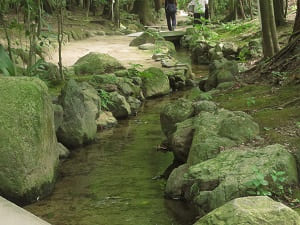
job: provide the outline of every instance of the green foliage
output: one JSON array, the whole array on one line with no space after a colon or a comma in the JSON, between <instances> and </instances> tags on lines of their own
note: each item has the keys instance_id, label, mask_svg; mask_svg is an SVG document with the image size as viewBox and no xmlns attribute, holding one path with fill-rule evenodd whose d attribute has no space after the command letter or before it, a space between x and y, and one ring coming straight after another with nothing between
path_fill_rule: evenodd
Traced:
<instances>
[{"instance_id":1,"label":"green foliage","mask_svg":"<svg viewBox=\"0 0 300 225\"><path fill-rule=\"evenodd\" d=\"M98 90L98 94L101 100L101 108L103 108L107 110L108 110L108 105L113 103L111 102L110 98L109 93L102 89L98 89L97 92Z\"/></svg>"},{"instance_id":2,"label":"green foliage","mask_svg":"<svg viewBox=\"0 0 300 225\"><path fill-rule=\"evenodd\" d=\"M136 64L130 63L130 69L129 67L128 72L130 77L135 77L140 76L140 73L142 73L138 70L143 68L143 65L139 64Z\"/></svg>"},{"instance_id":3,"label":"green foliage","mask_svg":"<svg viewBox=\"0 0 300 225\"><path fill-rule=\"evenodd\" d=\"M277 171L273 170L271 176L272 179L275 185L273 192L277 195L284 195L285 191L284 192L284 187L283 185L286 180L286 173L283 171Z\"/></svg>"},{"instance_id":4,"label":"green foliage","mask_svg":"<svg viewBox=\"0 0 300 225\"><path fill-rule=\"evenodd\" d=\"M246 102L248 107L249 107L256 104L256 102L255 97L249 97L248 99L247 97L247 102Z\"/></svg>"},{"instance_id":5,"label":"green foliage","mask_svg":"<svg viewBox=\"0 0 300 225\"><path fill-rule=\"evenodd\" d=\"M283 197L285 194L284 185L285 180L286 182L286 173L283 171L279 171L273 170L270 176L273 183L271 186L264 176L257 168L253 168L253 172L255 173L255 178L247 183L247 187L251 189L247 192L252 195L267 196L272 196ZM292 191L290 187L289 190L290 194L292 194Z\"/></svg>"},{"instance_id":6,"label":"green foliage","mask_svg":"<svg viewBox=\"0 0 300 225\"><path fill-rule=\"evenodd\" d=\"M196 32L195 36L196 35L198 36L200 34L204 36L207 40L215 40L217 39L219 35L215 32L209 27L208 28L207 24L209 21L204 18L200 18L200 24L196 24L195 26Z\"/></svg>"},{"instance_id":7,"label":"green foliage","mask_svg":"<svg viewBox=\"0 0 300 225\"><path fill-rule=\"evenodd\" d=\"M298 127L300 130L300 121L298 122L296 122L297 129Z\"/></svg>"},{"instance_id":8,"label":"green foliage","mask_svg":"<svg viewBox=\"0 0 300 225\"><path fill-rule=\"evenodd\" d=\"M271 72L273 79L273 81L278 84L282 84L284 81L288 79L288 73L286 72L272 71L272 74Z\"/></svg>"},{"instance_id":9,"label":"green foliage","mask_svg":"<svg viewBox=\"0 0 300 225\"><path fill-rule=\"evenodd\" d=\"M15 76L15 66L11 59L9 57L2 45L0 45L0 71L6 76Z\"/></svg>"},{"instance_id":10,"label":"green foliage","mask_svg":"<svg viewBox=\"0 0 300 225\"><path fill-rule=\"evenodd\" d=\"M208 101L213 99L212 95L210 93L207 92L201 93L200 97L201 95L201 99L206 100Z\"/></svg>"},{"instance_id":11,"label":"green foliage","mask_svg":"<svg viewBox=\"0 0 300 225\"><path fill-rule=\"evenodd\" d=\"M242 49L239 53L238 57L241 62L246 62L248 58L249 59L251 57L251 53L249 48L242 48Z\"/></svg>"},{"instance_id":12,"label":"green foliage","mask_svg":"<svg viewBox=\"0 0 300 225\"><path fill-rule=\"evenodd\" d=\"M39 77L43 76L46 71L45 70L45 61L43 59L39 59L36 63L31 66L26 68L25 73L24 75L26 76L30 76Z\"/></svg>"},{"instance_id":13,"label":"green foliage","mask_svg":"<svg viewBox=\"0 0 300 225\"><path fill-rule=\"evenodd\" d=\"M252 195L266 196L270 196L273 194L268 190L267 185L268 187L269 183L267 180L266 181L264 176L260 171L259 172L257 168L253 168L253 172L255 173L255 178L247 183L248 188L250 188L251 189L247 192Z\"/></svg>"},{"instance_id":14,"label":"green foliage","mask_svg":"<svg viewBox=\"0 0 300 225\"><path fill-rule=\"evenodd\" d=\"M256 27L256 24L252 23L236 23L230 22L232 23L228 23L222 24L223 29L226 31L231 33L232 34L240 34L252 28Z\"/></svg>"}]
</instances>

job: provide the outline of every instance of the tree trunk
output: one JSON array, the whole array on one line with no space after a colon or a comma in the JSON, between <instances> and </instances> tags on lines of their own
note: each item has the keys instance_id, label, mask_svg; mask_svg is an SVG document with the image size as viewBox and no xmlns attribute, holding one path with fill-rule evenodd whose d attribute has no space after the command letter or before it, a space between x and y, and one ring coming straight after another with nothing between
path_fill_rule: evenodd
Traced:
<instances>
[{"instance_id":1,"label":"tree trunk","mask_svg":"<svg viewBox=\"0 0 300 225\"><path fill-rule=\"evenodd\" d=\"M58 50L59 56L59 62L58 62L60 78L62 80L64 80L63 68L62 57L62 51L63 33L63 5L62 1L64 0L60 0L60 3L57 15L58 31L57 38L59 46L59 52Z\"/></svg>"},{"instance_id":2,"label":"tree trunk","mask_svg":"<svg viewBox=\"0 0 300 225\"><path fill-rule=\"evenodd\" d=\"M120 28L120 0L115 0L114 10L115 14L114 23L115 21L115 26L118 28Z\"/></svg>"},{"instance_id":3,"label":"tree trunk","mask_svg":"<svg viewBox=\"0 0 300 225\"><path fill-rule=\"evenodd\" d=\"M209 3L209 12L211 20L213 20L215 16L215 11L214 10L215 4L215 0L210 0Z\"/></svg>"},{"instance_id":4,"label":"tree trunk","mask_svg":"<svg viewBox=\"0 0 300 225\"><path fill-rule=\"evenodd\" d=\"M284 1L286 0L273 0L274 9L275 19L276 26L280 26L284 24L285 22L285 9L284 4L285 6Z\"/></svg>"},{"instance_id":5,"label":"tree trunk","mask_svg":"<svg viewBox=\"0 0 300 225\"><path fill-rule=\"evenodd\" d=\"M297 3L297 13L294 25L293 32L295 33L300 32L300 0L298 0Z\"/></svg>"},{"instance_id":6,"label":"tree trunk","mask_svg":"<svg viewBox=\"0 0 300 225\"><path fill-rule=\"evenodd\" d=\"M133 11L138 14L142 24L147 25L151 25L153 21L152 22L151 7L151 0L136 0L134 4L134 7Z\"/></svg>"},{"instance_id":7,"label":"tree trunk","mask_svg":"<svg viewBox=\"0 0 300 225\"><path fill-rule=\"evenodd\" d=\"M267 57L272 57L275 53L279 51L278 41L276 32L276 28L274 15L273 4L273 0L259 0L262 30L263 40L263 48L264 56Z\"/></svg>"}]
</instances>

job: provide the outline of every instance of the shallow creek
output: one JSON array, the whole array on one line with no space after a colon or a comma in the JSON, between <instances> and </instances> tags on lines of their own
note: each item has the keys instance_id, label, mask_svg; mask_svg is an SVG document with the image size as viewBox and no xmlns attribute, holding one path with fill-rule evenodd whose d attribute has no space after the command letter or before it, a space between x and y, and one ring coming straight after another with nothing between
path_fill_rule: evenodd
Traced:
<instances>
[{"instance_id":1,"label":"shallow creek","mask_svg":"<svg viewBox=\"0 0 300 225\"><path fill-rule=\"evenodd\" d=\"M164 196L164 180L156 180L152 178L161 175L172 161L172 154L159 152L155 149L165 137L160 129L159 111L167 103L185 94L183 92L146 102L138 115L127 120L120 121L117 127L99 133L95 143L73 152L71 157L61 165L60 171L62 175L57 183L53 194L49 197L34 204L26 206L25 209L55 225L173 225L186 225L193 224L193 219L195 215L190 207L180 201L166 200Z\"/></svg>"}]
</instances>

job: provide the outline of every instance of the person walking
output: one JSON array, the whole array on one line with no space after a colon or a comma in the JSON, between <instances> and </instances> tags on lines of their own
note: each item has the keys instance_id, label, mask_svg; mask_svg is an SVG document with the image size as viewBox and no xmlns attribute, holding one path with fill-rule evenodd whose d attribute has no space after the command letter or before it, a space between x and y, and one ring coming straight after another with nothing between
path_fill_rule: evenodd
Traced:
<instances>
[{"instance_id":1,"label":"person walking","mask_svg":"<svg viewBox=\"0 0 300 225\"><path fill-rule=\"evenodd\" d=\"M167 23L169 31L174 31L176 27L176 19L177 5L177 1L175 0L165 0L165 10Z\"/></svg>"},{"instance_id":2,"label":"person walking","mask_svg":"<svg viewBox=\"0 0 300 225\"><path fill-rule=\"evenodd\" d=\"M207 20L209 19L208 2L208 0L193 0L195 5L194 8L194 24L200 24L201 22L201 18L205 18Z\"/></svg>"}]
</instances>

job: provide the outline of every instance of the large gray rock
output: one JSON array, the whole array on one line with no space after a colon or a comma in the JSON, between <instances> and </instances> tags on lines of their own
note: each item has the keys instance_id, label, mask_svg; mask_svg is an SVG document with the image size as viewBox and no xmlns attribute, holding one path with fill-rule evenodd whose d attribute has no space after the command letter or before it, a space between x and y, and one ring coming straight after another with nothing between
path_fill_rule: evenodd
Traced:
<instances>
[{"instance_id":1,"label":"large gray rock","mask_svg":"<svg viewBox=\"0 0 300 225\"><path fill-rule=\"evenodd\" d=\"M99 116L97 120L96 121L97 126L98 130L100 130L112 127L116 125L117 124L117 120L116 119L112 114L111 112L105 111L101 111Z\"/></svg>"},{"instance_id":2,"label":"large gray rock","mask_svg":"<svg viewBox=\"0 0 300 225\"><path fill-rule=\"evenodd\" d=\"M239 198L235 199L220 207L211 212L197 221L194 225L218 225L222 224L235 225L245 225L243 224L256 225L300 225L300 217L295 211L281 203L275 201L268 197L264 196L254 196L252 197L247 197Z\"/></svg>"},{"instance_id":3,"label":"large gray rock","mask_svg":"<svg viewBox=\"0 0 300 225\"><path fill-rule=\"evenodd\" d=\"M107 103L109 111L111 111L114 117L119 118L124 118L128 117L131 113L131 109L130 106L126 100L126 98L116 92L113 92L109 94L109 99L111 100Z\"/></svg>"},{"instance_id":4,"label":"large gray rock","mask_svg":"<svg viewBox=\"0 0 300 225\"><path fill-rule=\"evenodd\" d=\"M162 130L167 137L171 135L176 129L176 123L181 122L193 116L194 110L192 102L183 98L181 98L174 102L167 104L162 110L160 114L160 118L161 126Z\"/></svg>"},{"instance_id":5,"label":"large gray rock","mask_svg":"<svg viewBox=\"0 0 300 225\"><path fill-rule=\"evenodd\" d=\"M93 87L86 83L77 83L73 80L70 80L63 89L61 94L59 97L59 104L63 107L64 111L63 121L57 132L58 139L61 143L70 148L77 147L90 142L94 140L96 133L97 129L96 120L99 114L101 103L100 96L99 98L97 91Z\"/></svg>"},{"instance_id":6,"label":"large gray rock","mask_svg":"<svg viewBox=\"0 0 300 225\"><path fill-rule=\"evenodd\" d=\"M166 196L170 197L174 199L182 199L184 194L183 187L186 182L184 178L184 174L188 172L188 170L189 166L186 164L184 164L178 167L173 170L169 177L166 185L165 192Z\"/></svg>"},{"instance_id":7,"label":"large gray rock","mask_svg":"<svg viewBox=\"0 0 300 225\"><path fill-rule=\"evenodd\" d=\"M110 73L124 68L118 60L112 57L107 54L92 52L91 52L86 55L78 59L74 65L75 74L80 75L88 75L97 74Z\"/></svg>"},{"instance_id":8,"label":"large gray rock","mask_svg":"<svg viewBox=\"0 0 300 225\"><path fill-rule=\"evenodd\" d=\"M53 104L54 116L55 131L57 131L60 126L61 126L63 119L63 112L64 114L63 110L62 106L61 106L57 104Z\"/></svg>"},{"instance_id":9,"label":"large gray rock","mask_svg":"<svg viewBox=\"0 0 300 225\"><path fill-rule=\"evenodd\" d=\"M38 197L43 197L52 191L58 161L57 142L55 134L53 110L51 100L46 86L41 80L34 78L25 78L21 77L11 78L0 78L0 156L0 163L1 167L0 174L0 194L19 203L30 202L36 201Z\"/></svg>"},{"instance_id":10,"label":"large gray rock","mask_svg":"<svg viewBox=\"0 0 300 225\"><path fill-rule=\"evenodd\" d=\"M235 81L235 77L238 73L238 65L236 61L230 61L226 59L223 59L219 60L215 60L210 66L209 76L204 85L204 90L207 91L217 87L220 84L226 82L230 82Z\"/></svg>"},{"instance_id":11,"label":"large gray rock","mask_svg":"<svg viewBox=\"0 0 300 225\"><path fill-rule=\"evenodd\" d=\"M149 43L153 43L154 44L156 40L163 40L159 33L151 31L147 30L149 31L146 31L141 35L132 40L129 45L132 46L139 46L143 44Z\"/></svg>"},{"instance_id":12,"label":"large gray rock","mask_svg":"<svg viewBox=\"0 0 300 225\"><path fill-rule=\"evenodd\" d=\"M145 98L149 98L153 97L162 96L168 94L170 91L170 86L168 78L161 69L153 67L152 67L145 70L141 73L141 77L143 82L142 88Z\"/></svg>"},{"instance_id":13,"label":"large gray rock","mask_svg":"<svg viewBox=\"0 0 300 225\"><path fill-rule=\"evenodd\" d=\"M215 112L201 112L198 116L194 118L194 124L195 130L192 143L189 154L187 162L192 165L202 162L215 157L224 149L232 147L240 144L244 142L249 141L257 137L259 133L259 126L253 121L252 117L247 114L243 112L233 112L221 109Z\"/></svg>"},{"instance_id":14,"label":"large gray rock","mask_svg":"<svg viewBox=\"0 0 300 225\"><path fill-rule=\"evenodd\" d=\"M190 118L182 122L176 123L176 131L170 135L168 139L169 145L170 150L172 151L176 160L180 162L186 162L188 157L189 151L192 143L194 131L195 129L193 125L194 121L194 118Z\"/></svg>"},{"instance_id":15,"label":"large gray rock","mask_svg":"<svg viewBox=\"0 0 300 225\"><path fill-rule=\"evenodd\" d=\"M271 192L279 194L278 184L271 179L271 175L276 171L282 171L285 175L285 180L280 183L285 187L296 185L298 184L298 177L295 158L281 145L271 145L263 148L246 148L225 150L212 159L202 162L190 167L185 176L186 182L183 186L185 191L185 197L190 200L191 200L198 206L206 211L212 210L235 198L246 196L253 192L258 191L253 184L259 175L265 179L269 182L260 188Z\"/></svg>"}]
</instances>

